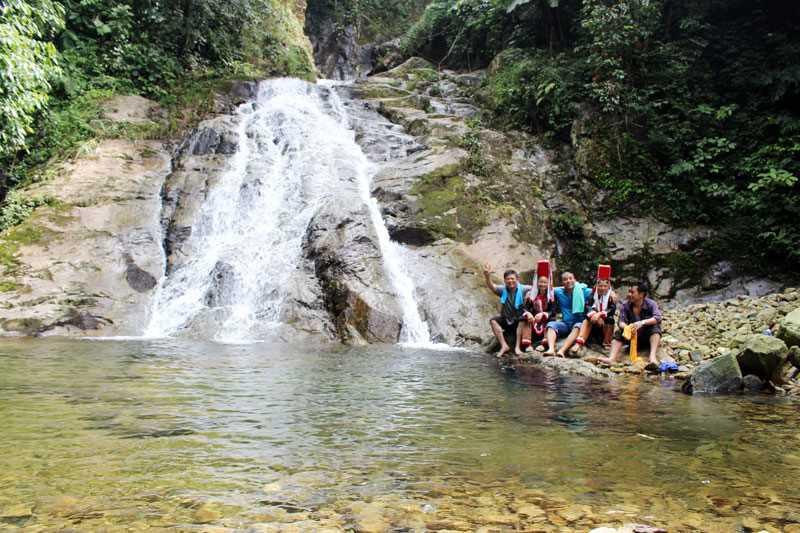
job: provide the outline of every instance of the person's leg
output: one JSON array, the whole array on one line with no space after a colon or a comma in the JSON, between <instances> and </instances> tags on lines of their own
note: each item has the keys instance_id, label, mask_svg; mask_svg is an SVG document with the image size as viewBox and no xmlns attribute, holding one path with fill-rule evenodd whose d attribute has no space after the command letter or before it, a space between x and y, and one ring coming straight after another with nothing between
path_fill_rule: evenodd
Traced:
<instances>
[{"instance_id":1,"label":"person's leg","mask_svg":"<svg viewBox=\"0 0 800 533\"><path fill-rule=\"evenodd\" d=\"M557 353L558 357L565 357L566 353L575 342L579 334L580 330L580 324L575 324L570 330L564 343Z\"/></svg>"},{"instance_id":2,"label":"person's leg","mask_svg":"<svg viewBox=\"0 0 800 533\"><path fill-rule=\"evenodd\" d=\"M543 355L548 356L555 356L555 348L558 336L558 322L553 321L553 322L548 323L546 331L547 349Z\"/></svg>"},{"instance_id":3,"label":"person's leg","mask_svg":"<svg viewBox=\"0 0 800 533\"><path fill-rule=\"evenodd\" d=\"M526 352L527 348L531 346L532 342L532 327L531 323L526 320L522 320L519 324L519 328L517 334L519 339L520 337L519 346L522 352Z\"/></svg>"},{"instance_id":4,"label":"person's leg","mask_svg":"<svg viewBox=\"0 0 800 533\"><path fill-rule=\"evenodd\" d=\"M585 344L589 339L591 335L592 328L592 324L589 319L583 321L580 327L579 332L575 340L575 344L570 350L572 353L577 355Z\"/></svg>"},{"instance_id":5,"label":"person's leg","mask_svg":"<svg viewBox=\"0 0 800 533\"><path fill-rule=\"evenodd\" d=\"M521 347L521 341L523 337L525 328L524 326L528 324L526 320L522 320L517 323L516 334L515 349L514 351L517 356L523 356L524 352Z\"/></svg>"},{"instance_id":6,"label":"person's leg","mask_svg":"<svg viewBox=\"0 0 800 533\"><path fill-rule=\"evenodd\" d=\"M602 357L597 360L602 363L611 364L615 364L619 362L620 358L620 352L624 344L621 330L617 330L614 334L613 339L611 345L610 353L609 357Z\"/></svg>"},{"instance_id":7,"label":"person's leg","mask_svg":"<svg viewBox=\"0 0 800 533\"><path fill-rule=\"evenodd\" d=\"M650 352L649 358L649 362L658 365L659 363L658 354L658 350L661 338L660 333L652 333L649 338Z\"/></svg>"},{"instance_id":8,"label":"person's leg","mask_svg":"<svg viewBox=\"0 0 800 533\"><path fill-rule=\"evenodd\" d=\"M602 343L604 348L608 349L611 345L614 329L614 325L613 320L610 322L605 322L603 326L603 341Z\"/></svg>"},{"instance_id":9,"label":"person's leg","mask_svg":"<svg viewBox=\"0 0 800 533\"><path fill-rule=\"evenodd\" d=\"M496 338L500 344L500 349L498 353L497 352L497 357L501 357L510 350L505 338L503 329L500 324L500 320L503 319L499 317L495 317L490 320L491 328Z\"/></svg>"}]
</instances>

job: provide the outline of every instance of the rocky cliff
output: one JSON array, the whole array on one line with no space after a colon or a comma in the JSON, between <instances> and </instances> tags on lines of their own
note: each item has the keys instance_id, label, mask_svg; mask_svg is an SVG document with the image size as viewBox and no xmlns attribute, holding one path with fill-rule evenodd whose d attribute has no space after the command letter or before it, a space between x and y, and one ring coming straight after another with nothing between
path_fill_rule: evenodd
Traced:
<instances>
[{"instance_id":1,"label":"rocky cliff","mask_svg":"<svg viewBox=\"0 0 800 533\"><path fill-rule=\"evenodd\" d=\"M618 283L645 276L652 281L659 298L681 300L720 299L732 294L762 294L776 288L770 281L741 279L723 262L699 277L693 259L711 233L704 227L675 228L639 213L613 218L604 216L604 195L580 172L580 138L570 146L553 146L527 134L484 127L478 104L483 72L460 73L440 70L415 57L396 68L336 90L351 96L344 99L359 144L376 165L372 192L379 202L391 237L402 244L424 320L428 321L434 340L456 345L476 345L487 339L486 318L494 312L495 301L482 286L480 264L491 261L498 269L516 267L529 279L536 259L553 256L559 267L590 273L597 258L613 262ZM236 151L236 106L254 97L253 83L237 83L216 98L213 114L180 141L117 139L98 141L75 160L58 168L55 179L31 186L27 193L45 199L28 221L3 235L2 328L6 334L140 335L157 280L175 270L194 253L189 236L197 210ZM284 337L302 333L352 343L398 341L403 319L384 272L374 227L354 185L344 186L315 214L303 238L303 259L290 285L290 295L283 310ZM105 120L119 124L157 124L165 118L156 104L138 97L121 97L106 104ZM224 306L228 269L221 263L207 300Z\"/></svg>"}]
</instances>

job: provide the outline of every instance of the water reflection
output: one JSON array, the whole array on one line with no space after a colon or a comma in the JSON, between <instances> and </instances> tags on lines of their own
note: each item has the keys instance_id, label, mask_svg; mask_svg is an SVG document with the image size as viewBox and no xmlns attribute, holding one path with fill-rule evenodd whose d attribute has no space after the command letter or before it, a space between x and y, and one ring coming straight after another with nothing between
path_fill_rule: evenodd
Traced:
<instances>
[{"instance_id":1,"label":"water reflection","mask_svg":"<svg viewBox=\"0 0 800 533\"><path fill-rule=\"evenodd\" d=\"M691 397L674 392L669 383L658 387L633 381L601 382L543 374L509 375L498 371L490 358L468 352L429 352L387 347L320 349L261 344L245 346L176 342L101 342L50 340L4 342L0 347L0 424L4 428L0 451L0 523L56 529L70 527L90 531L109 526L187 528L209 523L238 530L372 530L475 529L485 526L501 530L528 528L583 531L592 526L638 521L684 530L732 531L746 522L779 529L800 521L796 481L800 472L797 405L778 399Z\"/></svg>"}]
</instances>

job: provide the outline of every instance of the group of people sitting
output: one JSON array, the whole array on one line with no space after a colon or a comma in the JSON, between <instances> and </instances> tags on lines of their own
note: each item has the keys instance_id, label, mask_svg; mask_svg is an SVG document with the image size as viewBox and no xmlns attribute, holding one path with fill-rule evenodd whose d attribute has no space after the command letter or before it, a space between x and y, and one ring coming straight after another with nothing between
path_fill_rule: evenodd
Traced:
<instances>
[{"instance_id":1,"label":"group of people sitting","mask_svg":"<svg viewBox=\"0 0 800 533\"><path fill-rule=\"evenodd\" d=\"M511 352L512 342L516 356L522 356L531 346L546 356L581 357L584 346L590 343L601 344L604 350L610 350L608 356L598 357L597 362L612 364L620 362L623 345L631 346L632 357L640 349L649 348L649 365L658 366L658 349L661 337L662 314L656 302L648 296L650 290L647 282L642 281L629 286L626 301L620 302L611 285L611 267L600 264L593 289L578 281L570 271L561 274L562 286L554 287L550 261L542 260L537 263L536 286L522 284L516 271L508 270L503 273L503 285L494 284L491 277L493 270L490 264L484 267L485 285L500 298L501 313L490 320L492 330L500 345L499 358ZM561 347L556 349L559 338L566 338ZM618 307L619 315L616 329Z\"/></svg>"}]
</instances>

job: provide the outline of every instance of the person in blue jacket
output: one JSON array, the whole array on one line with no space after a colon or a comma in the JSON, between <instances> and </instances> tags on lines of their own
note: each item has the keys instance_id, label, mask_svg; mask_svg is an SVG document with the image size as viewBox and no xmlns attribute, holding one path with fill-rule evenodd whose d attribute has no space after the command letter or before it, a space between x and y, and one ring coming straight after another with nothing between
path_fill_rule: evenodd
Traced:
<instances>
[{"instance_id":1,"label":"person in blue jacket","mask_svg":"<svg viewBox=\"0 0 800 533\"><path fill-rule=\"evenodd\" d=\"M563 286L555 288L554 295L562 316L561 320L553 320L548 323L546 335L547 341L547 349L543 355L565 357L566 351L572 346L579 334L581 326L586 317L587 302L589 302L593 292L586 284L577 282L574 275L570 272L564 272L561 277ZM562 347L556 352L557 338L567 337Z\"/></svg>"}]
</instances>

